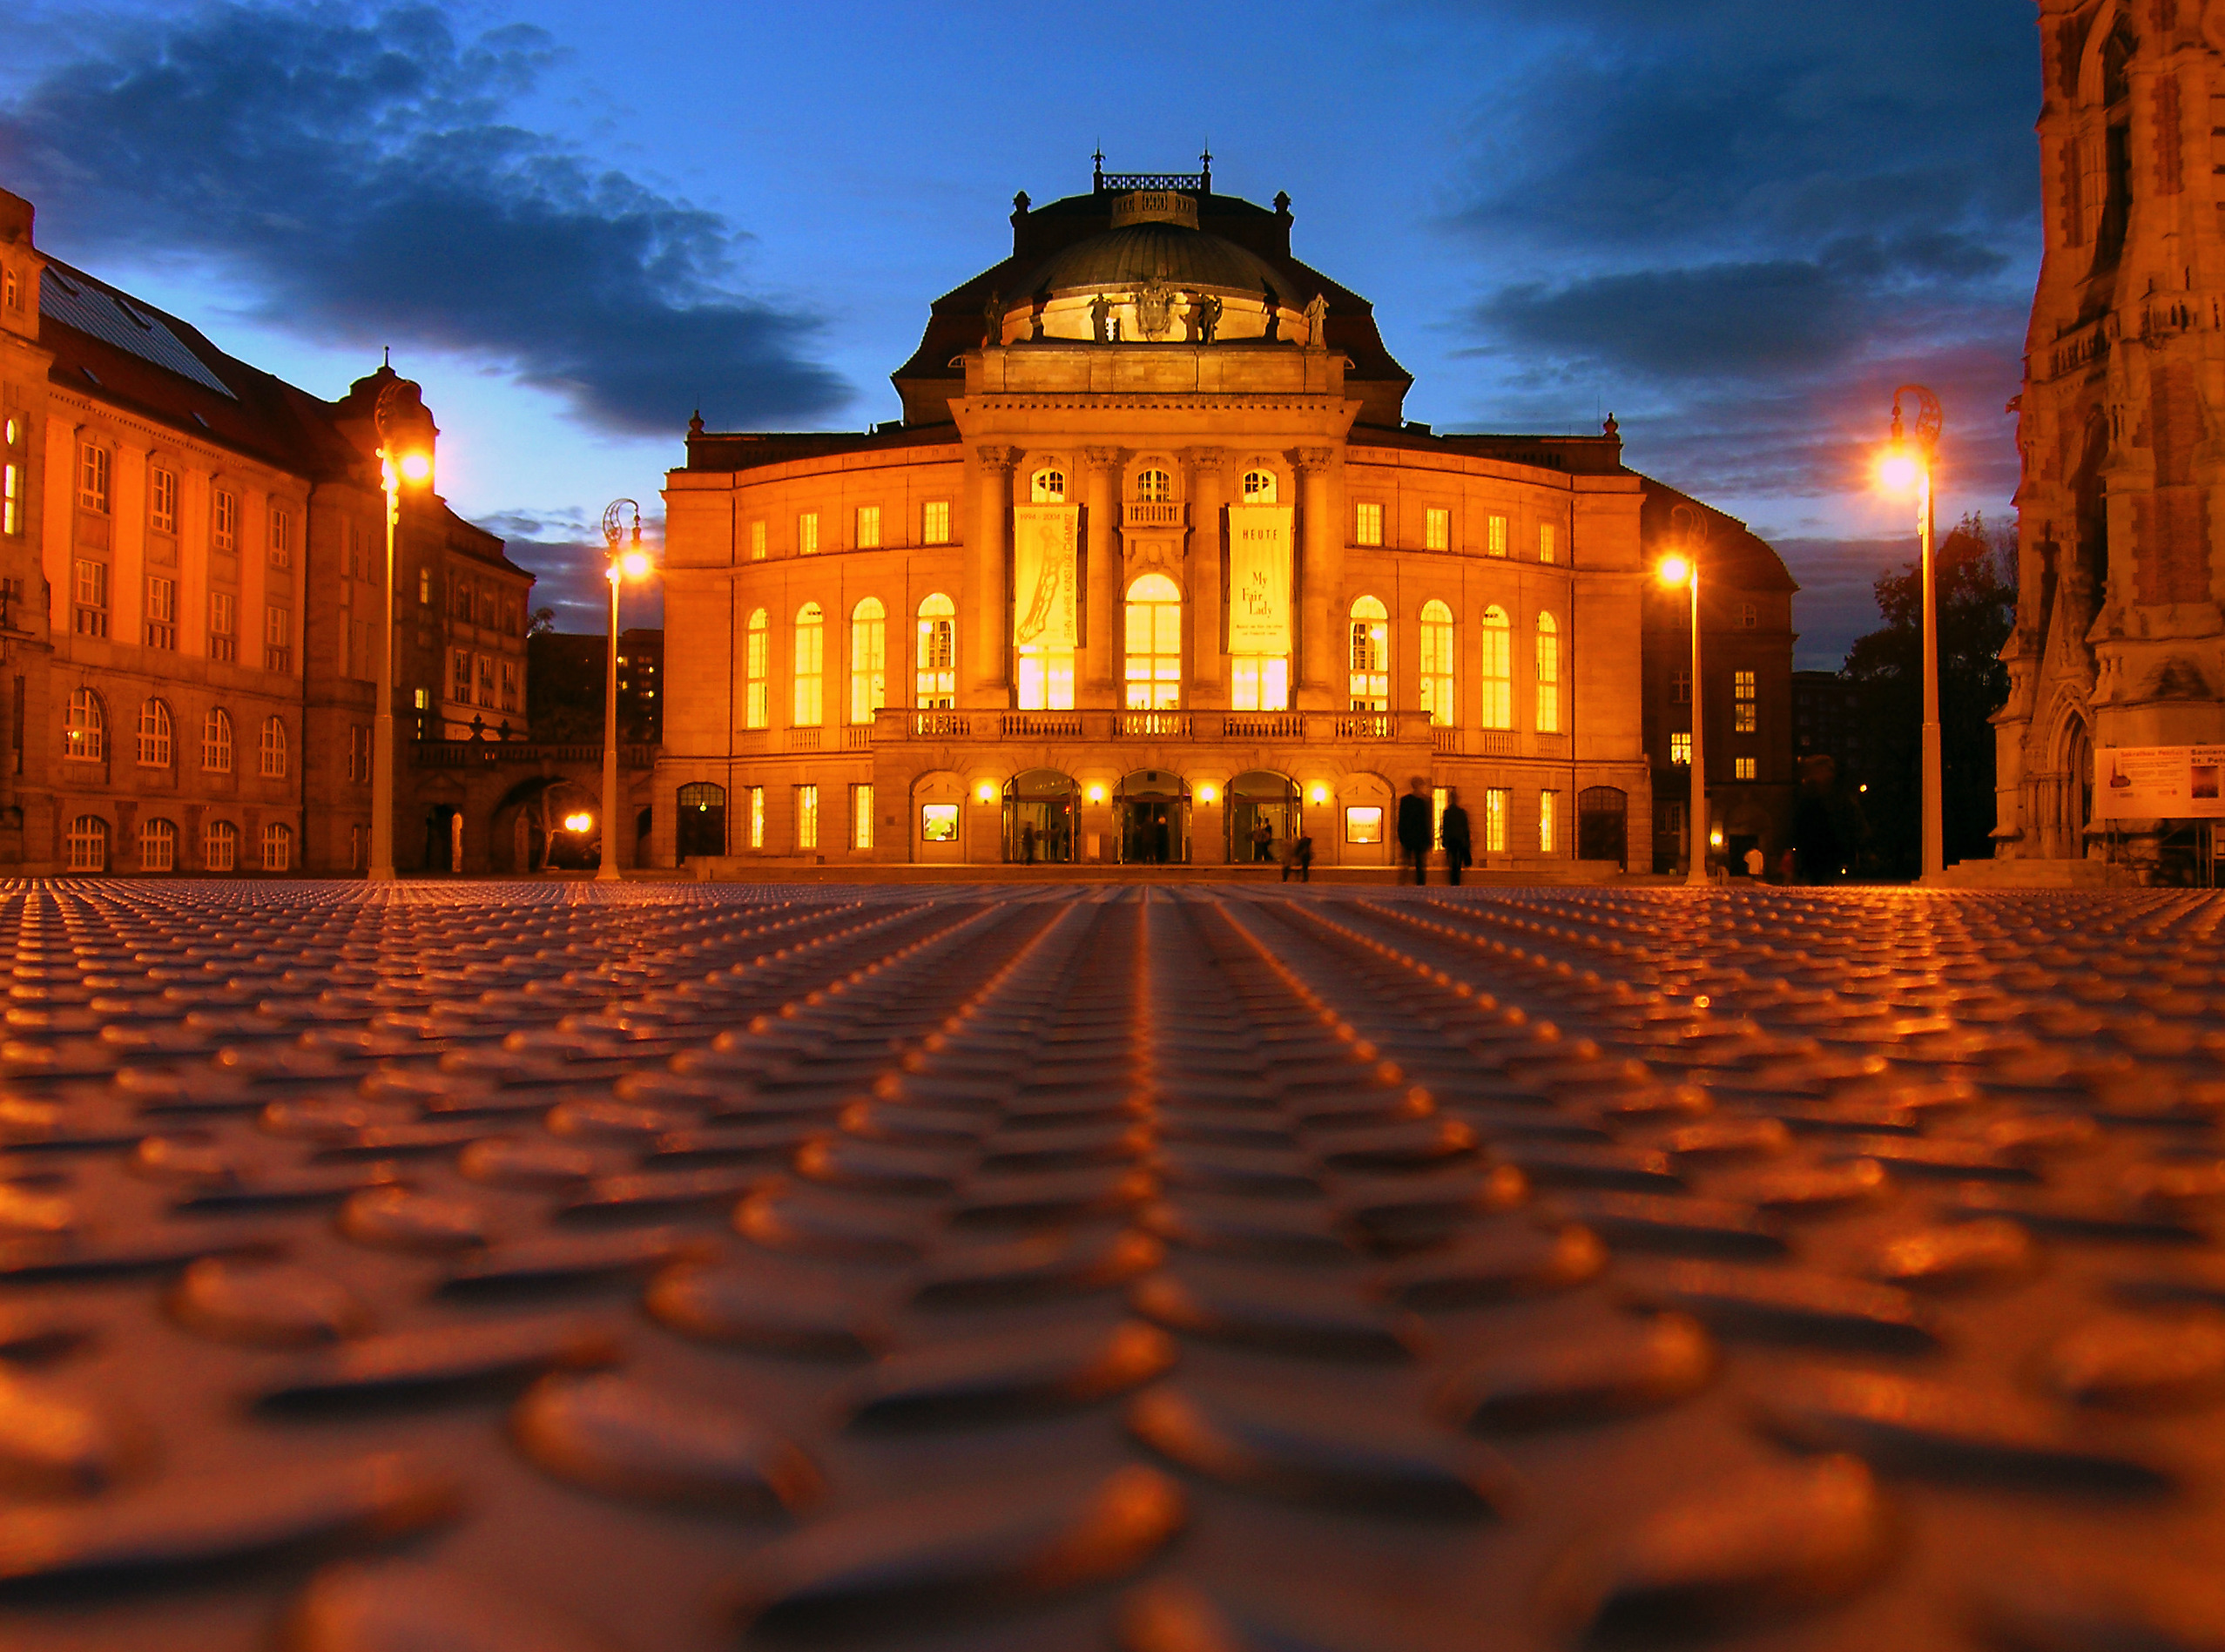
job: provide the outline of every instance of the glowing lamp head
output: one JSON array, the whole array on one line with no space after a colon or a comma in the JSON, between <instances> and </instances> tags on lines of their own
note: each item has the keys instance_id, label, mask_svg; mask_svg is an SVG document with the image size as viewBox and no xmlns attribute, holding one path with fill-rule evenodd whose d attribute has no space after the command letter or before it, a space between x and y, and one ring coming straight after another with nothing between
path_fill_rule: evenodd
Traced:
<instances>
[{"instance_id":1,"label":"glowing lamp head","mask_svg":"<svg viewBox=\"0 0 2225 1652\"><path fill-rule=\"evenodd\" d=\"M1311 788L1310 801L1317 805L1325 803L1328 799L1328 790L1325 785L1316 784Z\"/></svg>"},{"instance_id":2,"label":"glowing lamp head","mask_svg":"<svg viewBox=\"0 0 2225 1652\"><path fill-rule=\"evenodd\" d=\"M1673 554L1663 558L1657 567L1657 577L1662 585L1671 588L1682 588L1690 583L1695 571L1694 564L1689 557L1677 554Z\"/></svg>"},{"instance_id":3,"label":"glowing lamp head","mask_svg":"<svg viewBox=\"0 0 2225 1652\"><path fill-rule=\"evenodd\" d=\"M413 482L422 482L430 476L432 467L430 456L421 452L410 452L401 455L397 469L402 479Z\"/></svg>"},{"instance_id":4,"label":"glowing lamp head","mask_svg":"<svg viewBox=\"0 0 2225 1652\"><path fill-rule=\"evenodd\" d=\"M573 813L564 817L563 826L567 831L576 833L584 833L593 827L593 816L586 813Z\"/></svg>"},{"instance_id":5,"label":"glowing lamp head","mask_svg":"<svg viewBox=\"0 0 2225 1652\"><path fill-rule=\"evenodd\" d=\"M1087 800L1092 804L1102 804L1106 795L1104 787L1101 785L1092 785L1087 790Z\"/></svg>"},{"instance_id":6,"label":"glowing lamp head","mask_svg":"<svg viewBox=\"0 0 2225 1652\"><path fill-rule=\"evenodd\" d=\"M1905 447L1897 446L1888 449L1879 462L1878 475L1881 486L1889 492L1904 493L1913 491L1922 480L1923 468L1918 457Z\"/></svg>"},{"instance_id":7,"label":"glowing lamp head","mask_svg":"<svg viewBox=\"0 0 2225 1652\"><path fill-rule=\"evenodd\" d=\"M994 783L985 780L979 785L976 794L978 801L986 805L996 800L996 789Z\"/></svg>"},{"instance_id":8,"label":"glowing lamp head","mask_svg":"<svg viewBox=\"0 0 2225 1652\"><path fill-rule=\"evenodd\" d=\"M1200 787L1197 793L1200 802L1210 806L1217 800L1217 788L1210 785L1206 785Z\"/></svg>"},{"instance_id":9,"label":"glowing lamp head","mask_svg":"<svg viewBox=\"0 0 2225 1652\"><path fill-rule=\"evenodd\" d=\"M620 559L620 565L625 577L637 580L647 577L651 570L651 563L647 554L637 550L626 552Z\"/></svg>"}]
</instances>

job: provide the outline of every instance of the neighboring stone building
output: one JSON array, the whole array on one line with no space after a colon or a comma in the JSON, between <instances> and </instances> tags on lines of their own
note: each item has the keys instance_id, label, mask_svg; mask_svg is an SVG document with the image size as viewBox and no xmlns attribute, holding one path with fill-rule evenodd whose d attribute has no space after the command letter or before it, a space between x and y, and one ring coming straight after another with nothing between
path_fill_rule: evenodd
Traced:
<instances>
[{"instance_id":1,"label":"neighboring stone building","mask_svg":"<svg viewBox=\"0 0 2225 1652\"><path fill-rule=\"evenodd\" d=\"M2046 243L2027 340L2019 423L2019 590L2016 627L2003 653L2012 688L1997 717L1998 858L2075 860L2098 848L2091 799L2094 748L2225 741L2225 509L2220 509L2225 458L2217 436L2225 415L2225 8L2185 0L2040 0L2045 95L2039 125ZM2163 823L2131 832L2134 858L2152 855Z\"/></svg>"},{"instance_id":2,"label":"neighboring stone building","mask_svg":"<svg viewBox=\"0 0 2225 1652\"><path fill-rule=\"evenodd\" d=\"M1858 786L1868 779L1868 745L1858 716L1854 681L1840 672L1812 670L1791 673L1795 772L1801 761L1813 755L1831 757L1839 783Z\"/></svg>"},{"instance_id":3,"label":"neighboring stone building","mask_svg":"<svg viewBox=\"0 0 2225 1652\"><path fill-rule=\"evenodd\" d=\"M654 746L661 741L664 632L659 628L637 628L620 632L617 665L619 738L624 745Z\"/></svg>"},{"instance_id":4,"label":"neighboring stone building","mask_svg":"<svg viewBox=\"0 0 2225 1652\"><path fill-rule=\"evenodd\" d=\"M1277 851L1302 829L1323 865L1392 862L1395 799L1413 775L1461 793L1485 866L1536 872L1649 863L1654 779L1642 736L1642 480L1622 466L1616 436L1440 435L1401 416L1410 375L1386 352L1368 303L1292 257L1288 198L1268 208L1211 192L1210 174L1107 178L1040 210L1016 198L1010 257L935 301L920 350L893 375L905 417L863 434L689 435L686 463L667 477L665 739L656 777L655 860L698 855L810 860L1225 862L1252 858L1263 824Z\"/></svg>"},{"instance_id":5,"label":"neighboring stone building","mask_svg":"<svg viewBox=\"0 0 2225 1652\"><path fill-rule=\"evenodd\" d=\"M0 706L8 759L0 765L0 868L9 872L348 872L367 860L374 670L384 521L372 414L390 367L357 381L340 402L325 402L224 354L192 327L38 250L29 202L0 191ZM407 868L448 858L455 833L440 831L456 779L438 764L420 774L410 739L523 720L523 605L532 576L503 559L501 541L456 518L428 488L405 489L398 553L398 861Z\"/></svg>"},{"instance_id":6,"label":"neighboring stone building","mask_svg":"<svg viewBox=\"0 0 2225 1652\"><path fill-rule=\"evenodd\" d=\"M1797 777L1794 767L1791 600L1798 587L1777 554L1743 523L1646 477L1641 529L1649 568L1671 550L1696 557L1701 571L1702 668L1710 853L1717 862L1742 870L1747 849L1758 846L1772 867L1788 846ZM1689 592L1649 583L1644 601L1644 745L1654 771L1653 870L1664 873L1685 869L1690 852L1689 778L1692 690Z\"/></svg>"}]
</instances>

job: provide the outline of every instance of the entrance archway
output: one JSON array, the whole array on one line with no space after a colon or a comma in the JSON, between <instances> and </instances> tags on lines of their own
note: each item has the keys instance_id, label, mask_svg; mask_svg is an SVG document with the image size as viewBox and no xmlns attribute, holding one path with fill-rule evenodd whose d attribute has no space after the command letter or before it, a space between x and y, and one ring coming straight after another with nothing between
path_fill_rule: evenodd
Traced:
<instances>
[{"instance_id":1,"label":"entrance archway","mask_svg":"<svg viewBox=\"0 0 2225 1652\"><path fill-rule=\"evenodd\" d=\"M1226 858L1230 865L1279 862L1300 828L1300 791L1295 780L1274 772L1250 772L1230 779L1225 789ZM1257 841L1259 826L1267 826L1271 839L1264 847Z\"/></svg>"},{"instance_id":2,"label":"entrance archway","mask_svg":"<svg viewBox=\"0 0 2225 1652\"><path fill-rule=\"evenodd\" d=\"M1021 772L1005 785L1003 798L1003 860L1009 864L1066 864L1074 860L1078 787L1073 779L1056 770L1037 769Z\"/></svg>"},{"instance_id":3,"label":"entrance archway","mask_svg":"<svg viewBox=\"0 0 2225 1652\"><path fill-rule=\"evenodd\" d=\"M2087 852L2087 830L2093 819L2094 763L2092 742L2087 721L2074 713L2066 722L2061 742L2060 793L2056 818L2061 822L2062 834L2057 854L2059 858L2084 859Z\"/></svg>"},{"instance_id":4,"label":"entrance archway","mask_svg":"<svg viewBox=\"0 0 2225 1652\"><path fill-rule=\"evenodd\" d=\"M1583 860L1614 861L1628 870L1628 795L1619 788L1601 786L1584 789L1578 798L1578 857Z\"/></svg>"},{"instance_id":5,"label":"entrance archway","mask_svg":"<svg viewBox=\"0 0 2225 1652\"><path fill-rule=\"evenodd\" d=\"M1170 772L1150 770L1132 772L1123 778L1115 794L1115 816L1120 840L1120 860L1126 864L1186 864L1190 859L1190 788L1181 777Z\"/></svg>"},{"instance_id":6,"label":"entrance archway","mask_svg":"<svg viewBox=\"0 0 2225 1652\"><path fill-rule=\"evenodd\" d=\"M726 817L727 795L725 787L713 783L699 782L680 786L677 798L677 844L678 858L684 862L691 856L723 856L727 853Z\"/></svg>"}]
</instances>

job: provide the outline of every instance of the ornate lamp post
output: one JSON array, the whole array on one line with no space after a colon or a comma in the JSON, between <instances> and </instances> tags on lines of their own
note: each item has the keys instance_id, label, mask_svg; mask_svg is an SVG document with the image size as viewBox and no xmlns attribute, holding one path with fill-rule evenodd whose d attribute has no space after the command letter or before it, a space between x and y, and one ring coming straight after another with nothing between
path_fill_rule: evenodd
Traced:
<instances>
[{"instance_id":1,"label":"ornate lamp post","mask_svg":"<svg viewBox=\"0 0 2225 1652\"><path fill-rule=\"evenodd\" d=\"M624 579L645 577L651 564L640 547L641 529L638 505L631 499L620 499L607 506L602 523L608 554L606 577L610 588L609 638L606 657L606 711L603 759L603 826L601 860L596 880L615 881L620 879L617 852L617 659L620 591ZM627 539L627 517L630 514L630 540Z\"/></svg>"},{"instance_id":2,"label":"ornate lamp post","mask_svg":"<svg viewBox=\"0 0 2225 1652\"><path fill-rule=\"evenodd\" d=\"M1689 586L1692 644L1689 827L1690 851L1688 856L1688 886L1704 888L1709 882L1707 867L1709 827L1706 799L1702 707L1699 548L1706 537L1706 520L1682 503L1672 509L1672 523L1689 522L1682 537L1689 550L1665 556L1655 571L1662 584L1673 589Z\"/></svg>"},{"instance_id":3,"label":"ornate lamp post","mask_svg":"<svg viewBox=\"0 0 2225 1652\"><path fill-rule=\"evenodd\" d=\"M421 403L413 417L408 405L416 400L416 387L397 377L382 387L374 406L373 421L380 442L378 452L385 503L385 555L381 643L377 658L374 736L371 839L367 877L371 880L394 880L394 824L395 754L394 725L396 543L401 484L422 484L431 476L432 457L424 441Z\"/></svg>"},{"instance_id":4,"label":"ornate lamp post","mask_svg":"<svg viewBox=\"0 0 2225 1652\"><path fill-rule=\"evenodd\" d=\"M1889 445L1879 470L1883 480L1894 491L1917 490L1920 563L1922 627L1922 870L1925 880L1935 880L1944 870L1942 757L1938 695L1938 660L1934 549L1934 471L1944 415L1938 398L1925 387L1910 384L1895 390ZM1902 397L1913 397L1918 408L1912 443L1904 433Z\"/></svg>"}]
</instances>

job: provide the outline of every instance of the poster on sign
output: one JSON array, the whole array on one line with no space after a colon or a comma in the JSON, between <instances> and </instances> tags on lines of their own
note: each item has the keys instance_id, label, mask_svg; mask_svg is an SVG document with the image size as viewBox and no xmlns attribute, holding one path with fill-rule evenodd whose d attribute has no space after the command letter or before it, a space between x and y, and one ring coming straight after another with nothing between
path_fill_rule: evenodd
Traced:
<instances>
[{"instance_id":1,"label":"poster on sign","mask_svg":"<svg viewBox=\"0 0 2225 1652\"><path fill-rule=\"evenodd\" d=\"M1054 650L1072 650L1077 647L1077 508L1070 505L1031 505L1015 508L1014 644Z\"/></svg>"},{"instance_id":2,"label":"poster on sign","mask_svg":"<svg viewBox=\"0 0 2225 1652\"><path fill-rule=\"evenodd\" d=\"M2225 745L2100 748L2095 752L2093 817L2097 819L2225 819L2225 796L2221 796L2221 776L2225 774Z\"/></svg>"},{"instance_id":3,"label":"poster on sign","mask_svg":"<svg viewBox=\"0 0 2225 1652\"><path fill-rule=\"evenodd\" d=\"M1237 655L1281 656L1291 651L1291 604L1293 509L1280 505L1232 505L1228 508L1230 545L1230 583L1228 594L1228 652Z\"/></svg>"}]
</instances>

